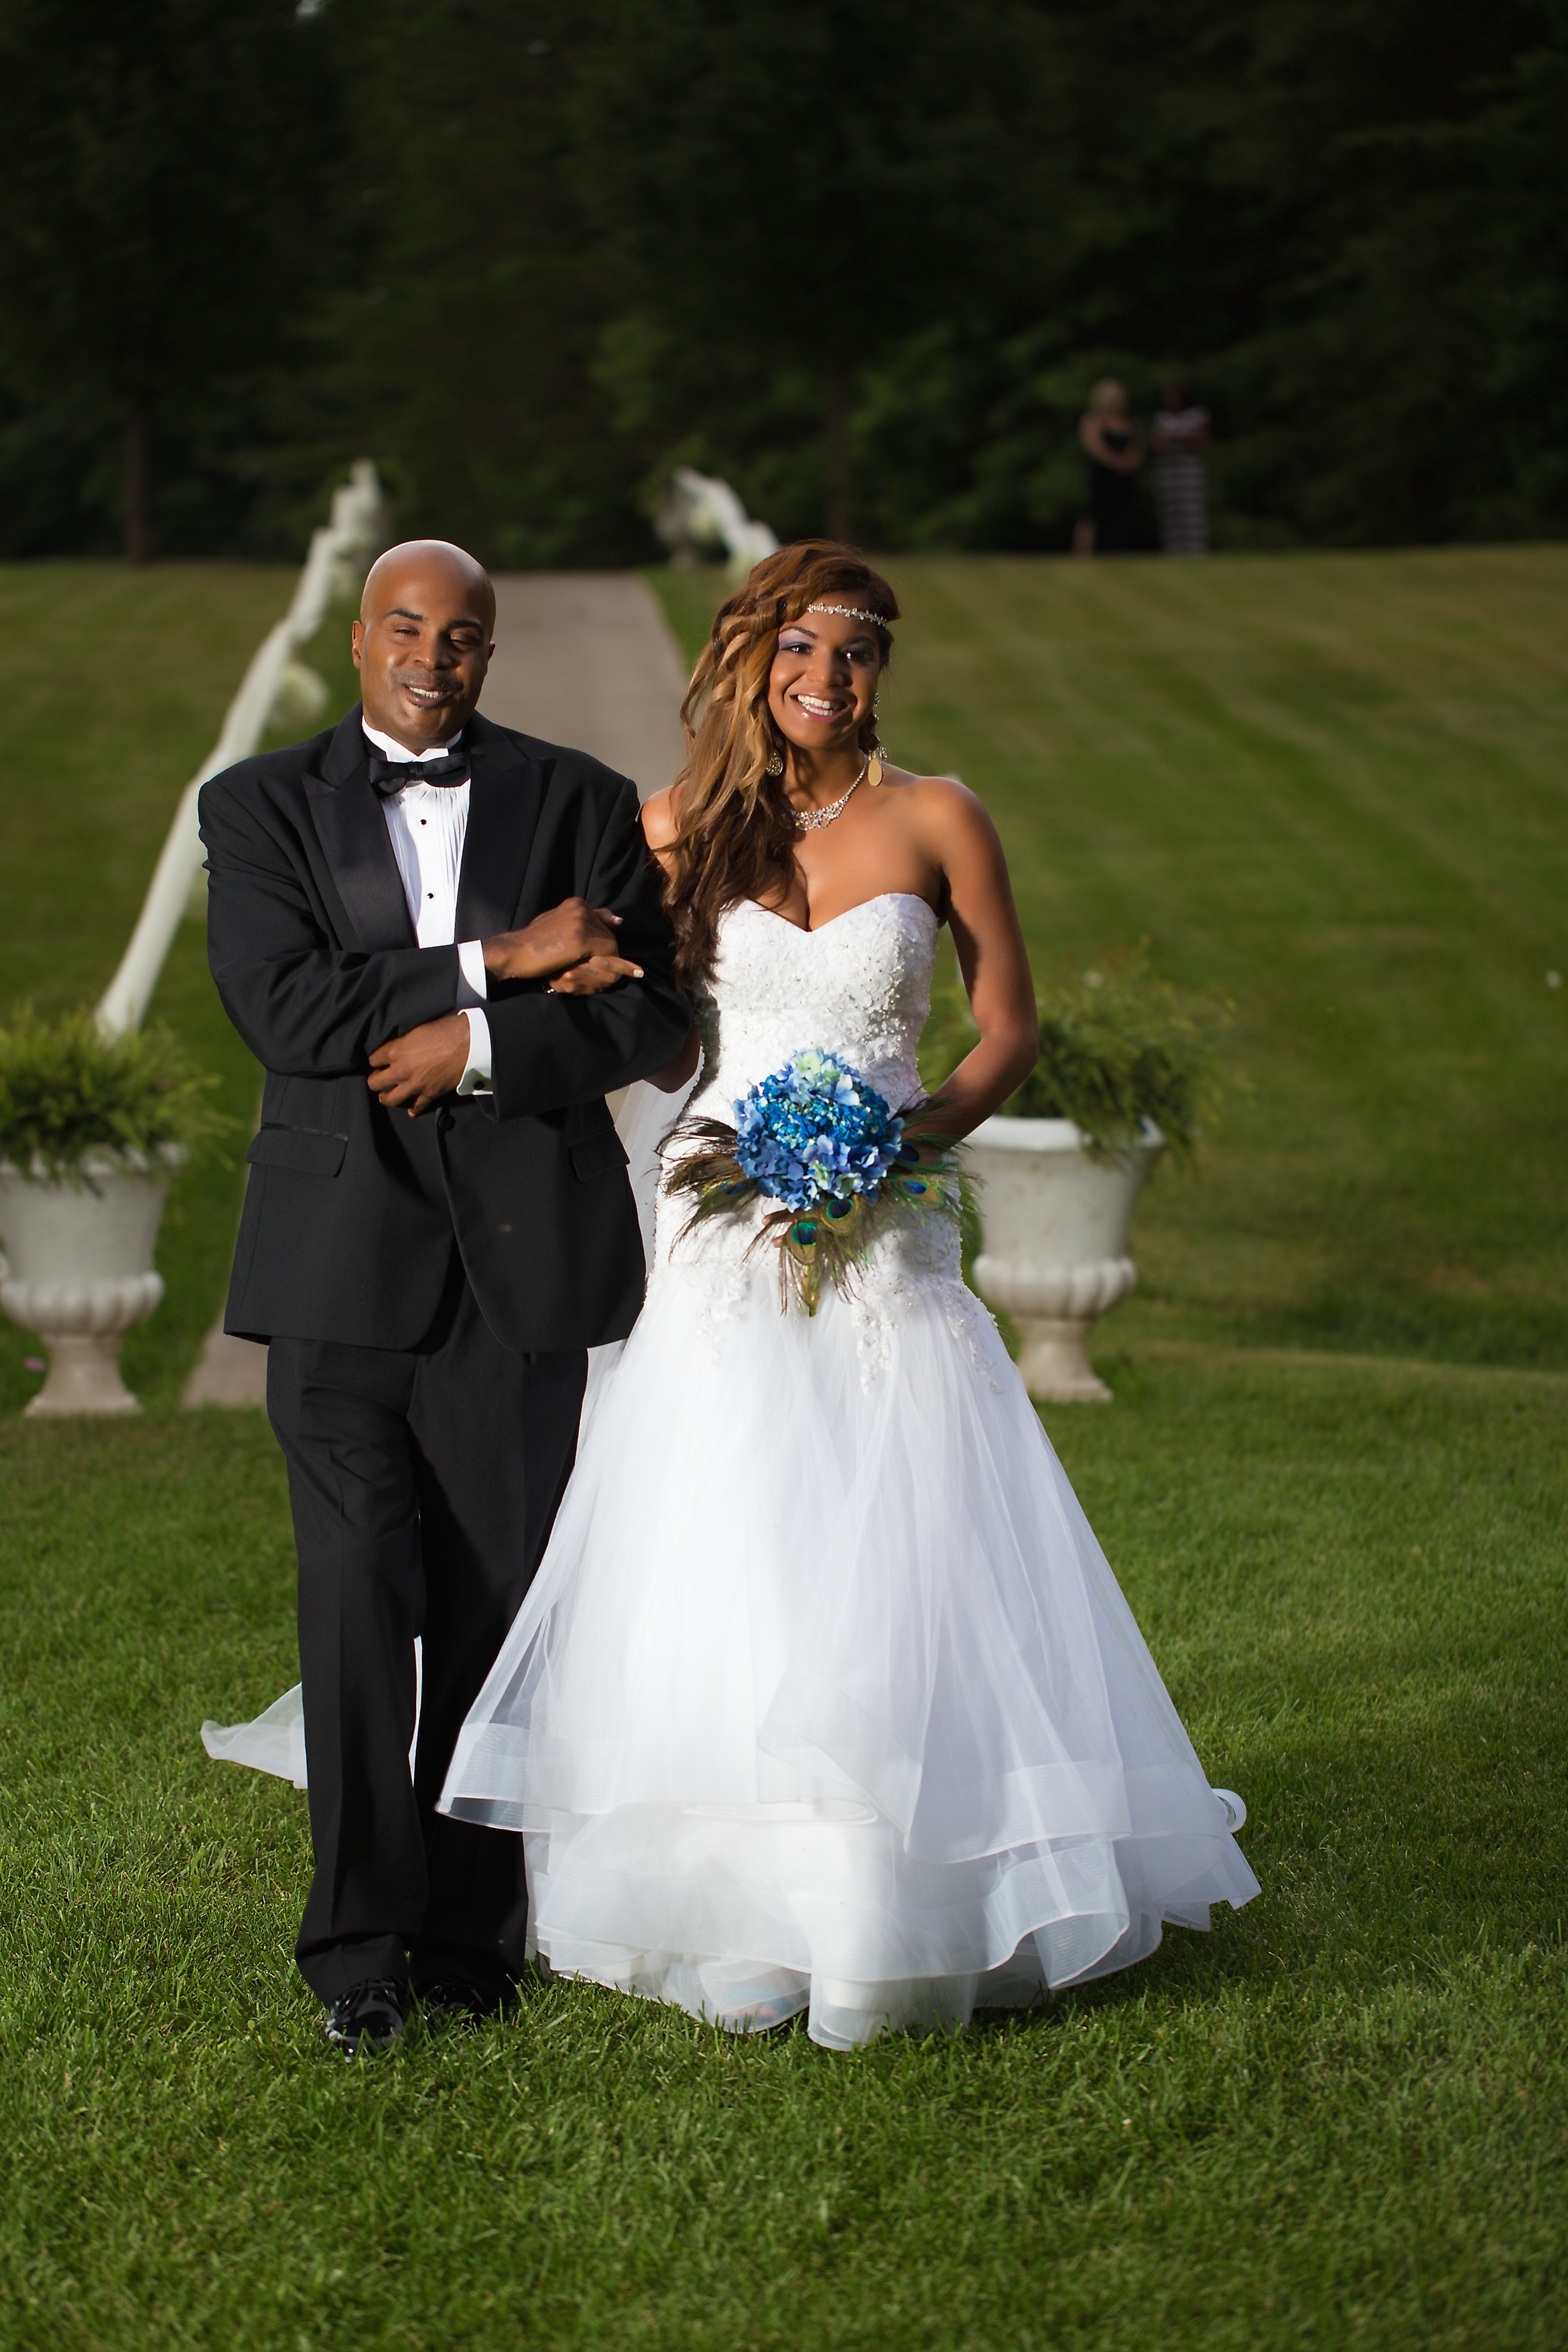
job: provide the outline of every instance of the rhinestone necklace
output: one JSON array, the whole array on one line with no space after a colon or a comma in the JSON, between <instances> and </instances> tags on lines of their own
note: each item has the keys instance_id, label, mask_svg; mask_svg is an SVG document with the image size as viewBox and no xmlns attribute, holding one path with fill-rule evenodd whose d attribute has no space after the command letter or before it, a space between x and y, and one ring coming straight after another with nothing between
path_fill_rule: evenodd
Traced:
<instances>
[{"instance_id":1,"label":"rhinestone necklace","mask_svg":"<svg viewBox=\"0 0 1568 2352\"><path fill-rule=\"evenodd\" d=\"M865 779L869 764L868 758L844 794L837 801L816 809L805 811L792 811L793 822L797 832L804 834L817 830L835 821L843 812L855 791Z\"/></svg>"}]
</instances>

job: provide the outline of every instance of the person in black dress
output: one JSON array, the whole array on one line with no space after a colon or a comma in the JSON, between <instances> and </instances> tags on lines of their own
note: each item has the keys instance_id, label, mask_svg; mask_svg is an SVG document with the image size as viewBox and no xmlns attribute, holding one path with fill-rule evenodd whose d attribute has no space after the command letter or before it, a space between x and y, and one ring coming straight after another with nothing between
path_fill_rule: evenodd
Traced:
<instances>
[{"instance_id":1,"label":"person in black dress","mask_svg":"<svg viewBox=\"0 0 1568 2352\"><path fill-rule=\"evenodd\" d=\"M1117 380L1106 379L1093 386L1088 408L1079 422L1079 436L1088 460L1090 514L1075 528L1074 553L1085 555L1105 555L1132 552L1139 544L1136 476L1146 454L1142 436L1130 416L1126 390Z\"/></svg>"}]
</instances>

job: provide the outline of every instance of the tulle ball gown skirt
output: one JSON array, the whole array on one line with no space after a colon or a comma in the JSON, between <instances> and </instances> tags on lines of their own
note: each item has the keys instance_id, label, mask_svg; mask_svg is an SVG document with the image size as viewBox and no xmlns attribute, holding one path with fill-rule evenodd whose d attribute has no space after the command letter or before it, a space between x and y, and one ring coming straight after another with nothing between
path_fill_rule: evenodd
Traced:
<instances>
[{"instance_id":1,"label":"tulle ball gown skirt","mask_svg":"<svg viewBox=\"0 0 1568 2352\"><path fill-rule=\"evenodd\" d=\"M1168 1921L1203 1929L1215 1902L1241 1906L1258 1890L1141 1635L988 1316L959 1279L955 1237L887 1246L852 1304L829 1292L815 1318L781 1310L774 1275L722 1233L661 1256L641 1320L588 1413L576 1470L538 1579L458 1746L443 1804L456 1815L519 1831L526 1840L535 1946L555 1971L668 2001L738 2032L766 2029L804 2010L813 2039L841 2050L889 2028L963 2022L976 2006L1017 2005L1144 1958Z\"/></svg>"}]
</instances>

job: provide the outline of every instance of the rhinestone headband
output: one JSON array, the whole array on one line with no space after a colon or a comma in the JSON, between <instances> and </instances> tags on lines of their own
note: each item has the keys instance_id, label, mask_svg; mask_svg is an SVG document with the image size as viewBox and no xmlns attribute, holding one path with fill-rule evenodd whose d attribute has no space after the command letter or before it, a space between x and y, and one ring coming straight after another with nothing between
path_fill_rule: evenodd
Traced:
<instances>
[{"instance_id":1,"label":"rhinestone headband","mask_svg":"<svg viewBox=\"0 0 1568 2352\"><path fill-rule=\"evenodd\" d=\"M856 618L870 623L885 631L889 631L891 625L886 616L872 611L833 604L816 603L809 605L806 611Z\"/></svg>"}]
</instances>

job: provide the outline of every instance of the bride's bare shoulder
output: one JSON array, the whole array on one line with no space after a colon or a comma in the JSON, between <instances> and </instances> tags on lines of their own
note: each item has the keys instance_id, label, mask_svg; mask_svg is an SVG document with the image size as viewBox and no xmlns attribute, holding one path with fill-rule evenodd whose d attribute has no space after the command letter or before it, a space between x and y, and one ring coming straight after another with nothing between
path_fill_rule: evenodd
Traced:
<instances>
[{"instance_id":1,"label":"bride's bare shoulder","mask_svg":"<svg viewBox=\"0 0 1568 2352\"><path fill-rule=\"evenodd\" d=\"M676 839L679 830L679 819L675 805L675 787L670 787L653 794L641 806L641 822L646 839L650 849L658 854L668 849Z\"/></svg>"},{"instance_id":2,"label":"bride's bare shoulder","mask_svg":"<svg viewBox=\"0 0 1568 2352\"><path fill-rule=\"evenodd\" d=\"M953 776L923 775L890 767L885 772L885 784L895 788L917 825L967 832L978 824L989 829L990 821L978 796Z\"/></svg>"},{"instance_id":3,"label":"bride's bare shoulder","mask_svg":"<svg viewBox=\"0 0 1568 2352\"><path fill-rule=\"evenodd\" d=\"M906 770L889 763L883 769L882 785L910 793L923 799L954 798L959 801L973 801L975 797L956 776L926 774Z\"/></svg>"}]
</instances>

